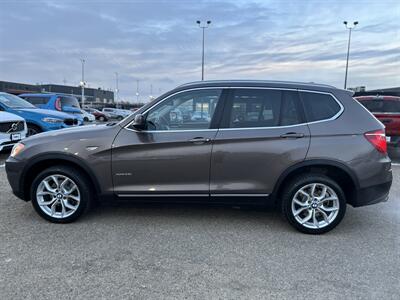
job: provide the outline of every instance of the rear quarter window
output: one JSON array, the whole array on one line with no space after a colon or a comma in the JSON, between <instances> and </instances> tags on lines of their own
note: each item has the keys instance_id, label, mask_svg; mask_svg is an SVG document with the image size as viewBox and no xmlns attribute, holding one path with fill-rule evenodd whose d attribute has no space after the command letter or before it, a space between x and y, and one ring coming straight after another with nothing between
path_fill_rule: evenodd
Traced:
<instances>
[{"instance_id":1,"label":"rear quarter window","mask_svg":"<svg viewBox=\"0 0 400 300\"><path fill-rule=\"evenodd\" d=\"M307 121L310 122L325 120L329 119L333 117L340 112L341 108L335 99L331 95L327 94L318 93L310 92L300 92L301 98L303 102Z\"/></svg>"}]
</instances>

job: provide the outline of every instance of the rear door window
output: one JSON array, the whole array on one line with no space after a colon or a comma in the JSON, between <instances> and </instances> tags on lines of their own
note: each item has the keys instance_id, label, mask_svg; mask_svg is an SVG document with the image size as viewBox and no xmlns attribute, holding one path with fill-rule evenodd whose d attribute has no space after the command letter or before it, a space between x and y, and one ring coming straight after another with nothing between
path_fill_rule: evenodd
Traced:
<instances>
[{"instance_id":1,"label":"rear door window","mask_svg":"<svg viewBox=\"0 0 400 300\"><path fill-rule=\"evenodd\" d=\"M298 124L302 123L298 94L296 91L284 91L272 89L233 89L228 105L229 109L229 117L225 116L222 127L237 128L246 128L269 127L285 126Z\"/></svg>"},{"instance_id":2,"label":"rear door window","mask_svg":"<svg viewBox=\"0 0 400 300\"><path fill-rule=\"evenodd\" d=\"M317 121L330 119L339 113L341 109L340 105L337 102L330 94L326 94L313 92L300 92L301 98L303 102L306 118L308 122L312 122Z\"/></svg>"}]
</instances>

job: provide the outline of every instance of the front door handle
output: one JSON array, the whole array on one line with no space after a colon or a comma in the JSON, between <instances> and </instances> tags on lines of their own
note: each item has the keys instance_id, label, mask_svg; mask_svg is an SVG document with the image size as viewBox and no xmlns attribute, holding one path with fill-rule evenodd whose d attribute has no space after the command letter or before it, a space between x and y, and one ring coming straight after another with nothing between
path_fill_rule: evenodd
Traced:
<instances>
[{"instance_id":1,"label":"front door handle","mask_svg":"<svg viewBox=\"0 0 400 300\"><path fill-rule=\"evenodd\" d=\"M208 138L201 137L198 137L194 138L188 141L195 144L202 144L210 142L210 139Z\"/></svg>"},{"instance_id":2,"label":"front door handle","mask_svg":"<svg viewBox=\"0 0 400 300\"><path fill-rule=\"evenodd\" d=\"M284 138L289 138L294 139L303 138L305 134L301 133L290 132L288 133L283 134L279 137Z\"/></svg>"}]
</instances>

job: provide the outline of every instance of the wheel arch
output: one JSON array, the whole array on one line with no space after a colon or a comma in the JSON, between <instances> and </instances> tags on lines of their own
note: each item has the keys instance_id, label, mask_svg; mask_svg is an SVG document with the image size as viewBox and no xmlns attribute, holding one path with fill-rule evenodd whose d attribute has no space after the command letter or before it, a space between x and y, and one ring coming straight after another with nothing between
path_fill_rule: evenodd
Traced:
<instances>
[{"instance_id":1,"label":"wheel arch","mask_svg":"<svg viewBox=\"0 0 400 300\"><path fill-rule=\"evenodd\" d=\"M85 174L90 182L95 193L97 195L101 193L100 185L93 172L84 160L81 159L66 153L49 153L32 158L29 162L25 167L22 173L21 180L21 189L26 200L30 200L29 192L30 186L34 179L36 175L51 166L60 165L64 165L73 167L79 170Z\"/></svg>"},{"instance_id":2,"label":"wheel arch","mask_svg":"<svg viewBox=\"0 0 400 300\"><path fill-rule=\"evenodd\" d=\"M275 201L279 201L285 184L289 182L297 176L305 172L323 174L335 180L343 189L346 197L347 203L352 204L356 200L359 187L359 182L356 176L352 170L344 164L338 161L322 159L317 159L313 160L307 160L291 166L284 171L278 179L272 194Z\"/></svg>"}]
</instances>

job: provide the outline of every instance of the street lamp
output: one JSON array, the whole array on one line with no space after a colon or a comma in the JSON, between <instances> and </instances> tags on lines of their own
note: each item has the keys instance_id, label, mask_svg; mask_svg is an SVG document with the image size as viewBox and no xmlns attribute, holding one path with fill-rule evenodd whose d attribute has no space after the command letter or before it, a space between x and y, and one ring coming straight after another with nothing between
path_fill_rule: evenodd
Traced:
<instances>
[{"instance_id":1,"label":"street lamp","mask_svg":"<svg viewBox=\"0 0 400 300\"><path fill-rule=\"evenodd\" d=\"M83 109L85 102L85 97L84 93L85 83L86 85L84 78L84 71L85 59L81 58L83 59L80 59L82 64L82 78L80 83L81 87L81 103Z\"/></svg>"},{"instance_id":2,"label":"street lamp","mask_svg":"<svg viewBox=\"0 0 400 300\"><path fill-rule=\"evenodd\" d=\"M139 80L136 81L137 85L136 90L137 103L139 103Z\"/></svg>"},{"instance_id":3,"label":"street lamp","mask_svg":"<svg viewBox=\"0 0 400 300\"><path fill-rule=\"evenodd\" d=\"M349 31L348 44L347 54L346 65L345 76L344 85L344 89L346 89L347 87L348 65L349 60L350 46L352 29L354 29L358 23L358 21L354 21L353 24L350 24L346 21L342 22Z\"/></svg>"},{"instance_id":4,"label":"street lamp","mask_svg":"<svg viewBox=\"0 0 400 300\"><path fill-rule=\"evenodd\" d=\"M119 98L119 87L118 82L119 84L118 80L119 82L118 72L115 72L116 80L115 98L116 102L116 108L118 108Z\"/></svg>"},{"instance_id":5,"label":"street lamp","mask_svg":"<svg viewBox=\"0 0 400 300\"><path fill-rule=\"evenodd\" d=\"M202 26L202 22L198 20L199 21L195 21L202 30L202 77L201 79L203 82L204 78L204 52L205 34L205 28L208 28L211 23L211 21L209 20L203 25Z\"/></svg>"}]
</instances>

